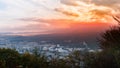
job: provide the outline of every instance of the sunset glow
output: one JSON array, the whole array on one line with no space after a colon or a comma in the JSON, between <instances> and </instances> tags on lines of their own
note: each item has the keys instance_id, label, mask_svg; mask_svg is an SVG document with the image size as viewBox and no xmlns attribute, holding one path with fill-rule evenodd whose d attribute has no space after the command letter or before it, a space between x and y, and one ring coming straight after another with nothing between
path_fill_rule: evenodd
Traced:
<instances>
[{"instance_id":1,"label":"sunset glow","mask_svg":"<svg viewBox=\"0 0 120 68\"><path fill-rule=\"evenodd\" d=\"M100 5L102 6L96 5L95 4L91 2L85 3L87 2L76 1L75 3L77 4L70 6L66 5L62 5L62 8L59 8L55 10L59 12L60 12L70 17L70 15L73 20L88 22L97 21L107 22L111 22L112 20L111 16L117 13L115 12L117 11L113 10L113 8L106 6Z\"/></svg>"},{"instance_id":2,"label":"sunset glow","mask_svg":"<svg viewBox=\"0 0 120 68\"><path fill-rule=\"evenodd\" d=\"M74 25L79 22L79 26L76 27L82 27L80 24L84 24L83 23L87 25L82 25L86 27L91 27L92 30L91 24L94 25L94 24L97 26L93 26L97 28L99 25L101 23L105 25L106 25L106 23L110 25L112 24L116 24L116 22L112 17L112 16L120 14L119 10L120 6L119 4L120 2L119 0L10 0L4 1L6 0L0 0L0 33L7 33L11 32L17 34L30 35L35 34L45 34L54 33L65 30L70 30L75 28L75 27L71 27L71 25ZM81 30L81 28L78 28L78 30L82 31L82 30L86 30L88 28L84 28ZM97 29L100 29L104 30L101 28L105 26L101 26L101 27ZM108 27L107 25L106 28ZM89 26L88 24L89 22ZM24 34L25 33L27 34Z\"/></svg>"}]
</instances>

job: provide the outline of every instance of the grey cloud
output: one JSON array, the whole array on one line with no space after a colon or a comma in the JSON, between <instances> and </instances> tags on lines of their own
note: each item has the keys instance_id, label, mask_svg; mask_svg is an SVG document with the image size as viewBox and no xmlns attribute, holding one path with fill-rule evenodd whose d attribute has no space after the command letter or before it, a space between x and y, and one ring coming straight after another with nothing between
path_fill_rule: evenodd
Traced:
<instances>
[{"instance_id":1,"label":"grey cloud","mask_svg":"<svg viewBox=\"0 0 120 68\"><path fill-rule=\"evenodd\" d=\"M93 3L97 5L103 5L108 6L118 4L120 3L120 0L78 0L80 1L87 2L85 3L89 2Z\"/></svg>"},{"instance_id":2,"label":"grey cloud","mask_svg":"<svg viewBox=\"0 0 120 68\"><path fill-rule=\"evenodd\" d=\"M92 2L98 5L114 5L120 3L120 1L118 0L92 0Z\"/></svg>"},{"instance_id":3,"label":"grey cloud","mask_svg":"<svg viewBox=\"0 0 120 68\"><path fill-rule=\"evenodd\" d=\"M77 6L78 5L75 0L61 0L59 1L63 4L74 6Z\"/></svg>"},{"instance_id":4,"label":"grey cloud","mask_svg":"<svg viewBox=\"0 0 120 68\"><path fill-rule=\"evenodd\" d=\"M78 17L79 15L76 13L68 11L62 10L64 9L56 8L55 11L60 12L68 16Z\"/></svg>"},{"instance_id":5,"label":"grey cloud","mask_svg":"<svg viewBox=\"0 0 120 68\"><path fill-rule=\"evenodd\" d=\"M34 22L45 23L44 19L40 18L21 18L16 20L25 21L30 21ZM47 22L46 21L46 23L47 23Z\"/></svg>"},{"instance_id":6,"label":"grey cloud","mask_svg":"<svg viewBox=\"0 0 120 68\"><path fill-rule=\"evenodd\" d=\"M120 0L60 0L61 2L62 3L68 5L78 5L76 1L81 1L82 2L89 3L89 2L93 3L97 5L107 5L105 6L109 5L113 5L118 4L120 3Z\"/></svg>"}]
</instances>

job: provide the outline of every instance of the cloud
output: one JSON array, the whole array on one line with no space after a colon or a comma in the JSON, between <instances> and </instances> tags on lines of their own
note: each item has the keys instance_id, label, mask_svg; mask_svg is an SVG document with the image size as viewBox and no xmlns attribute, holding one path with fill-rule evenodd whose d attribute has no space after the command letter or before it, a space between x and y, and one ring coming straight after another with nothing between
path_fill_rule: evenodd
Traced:
<instances>
[{"instance_id":1,"label":"cloud","mask_svg":"<svg viewBox=\"0 0 120 68\"><path fill-rule=\"evenodd\" d=\"M26 26L16 28L16 30L26 32L35 32L48 33L52 33L57 32L61 30L65 29L69 27L70 21L65 19L49 19L35 18L27 18L23 19L19 19L19 20L25 22L23 23L32 22L31 24L25 25Z\"/></svg>"},{"instance_id":2,"label":"cloud","mask_svg":"<svg viewBox=\"0 0 120 68\"><path fill-rule=\"evenodd\" d=\"M104 10L96 9L92 9L94 10L90 10L89 12L91 15L93 19L101 19L99 18L103 19L101 18L106 18L106 19L110 17L111 17L112 12L109 10Z\"/></svg>"},{"instance_id":3,"label":"cloud","mask_svg":"<svg viewBox=\"0 0 120 68\"><path fill-rule=\"evenodd\" d=\"M60 12L68 16L72 16L77 17L79 16L79 14L72 12L67 10L67 11L63 9L57 9L56 7L55 11Z\"/></svg>"},{"instance_id":4,"label":"cloud","mask_svg":"<svg viewBox=\"0 0 120 68\"><path fill-rule=\"evenodd\" d=\"M91 0L91 2L97 4L98 5L102 5L109 6L112 5L110 6L117 4L119 4L120 2L119 0Z\"/></svg>"},{"instance_id":5,"label":"cloud","mask_svg":"<svg viewBox=\"0 0 120 68\"><path fill-rule=\"evenodd\" d=\"M119 7L120 9L120 6L118 5L120 2L120 1L116 0L60 0L61 2L61 7L55 9L55 11L57 11L63 14L68 16L70 19L70 17L73 18L74 16L74 20L85 21L109 21L107 22L113 21L112 16L113 15L119 14L120 12L118 8Z\"/></svg>"},{"instance_id":6,"label":"cloud","mask_svg":"<svg viewBox=\"0 0 120 68\"><path fill-rule=\"evenodd\" d=\"M60 18L62 14L58 13L57 12L53 10L56 6L57 8L58 3L57 2L59 1L55 0L10 0L4 1L6 0L0 0L0 4L1 3L5 5L5 7L3 5L1 9L0 7L0 29L2 33L2 30L7 31L5 32L10 31L17 31L17 28L19 28L18 31L20 31L22 31L22 28L21 29L21 30L19 29L21 28L19 27L23 27L30 24L33 25L31 24L35 24L37 23L32 21L26 22L25 22L21 20L18 19L24 18L22 19L27 18ZM30 28L28 28L28 30L31 29L32 29L32 27ZM27 28L24 28L26 31L27 31ZM38 28L41 29L42 31L42 28ZM35 28L33 26L34 30ZM4 9L2 8L4 7ZM64 14L63 16L65 16Z\"/></svg>"},{"instance_id":7,"label":"cloud","mask_svg":"<svg viewBox=\"0 0 120 68\"><path fill-rule=\"evenodd\" d=\"M111 15L118 13L120 11L116 12L116 11L120 6L119 4L120 2L119 0L10 0L4 1L6 0L0 0L0 4L1 3L5 5L4 9L2 8L0 8L0 28L1 32L2 30L7 32L8 31L18 32L27 31L32 31L48 32L46 31L51 32L49 31L53 32L57 30L59 30L69 28L69 24L72 23L77 23L73 21L76 21L78 23L82 21L86 22L90 21L90 22L95 20L96 21L104 20L105 21L110 22L111 20Z\"/></svg>"},{"instance_id":8,"label":"cloud","mask_svg":"<svg viewBox=\"0 0 120 68\"><path fill-rule=\"evenodd\" d=\"M77 6L78 5L76 1L74 0L60 0L61 3L67 5L73 6Z\"/></svg>"},{"instance_id":9,"label":"cloud","mask_svg":"<svg viewBox=\"0 0 120 68\"><path fill-rule=\"evenodd\" d=\"M74 6L78 6L80 4L78 2L93 3L97 5L110 5L119 4L120 2L119 0L60 0L61 3L67 5Z\"/></svg>"},{"instance_id":10,"label":"cloud","mask_svg":"<svg viewBox=\"0 0 120 68\"><path fill-rule=\"evenodd\" d=\"M30 17L45 17L45 18L50 16L54 17L55 15L56 17L60 16L60 15L56 13L53 9L56 7L57 7L58 2L57 4L56 2L58 1L54 0L14 0L16 1L12 0L10 0L4 1L6 0L1 0L0 2L4 4L5 4L6 7L5 7L3 11L0 7L1 11L0 12L0 18L1 18L5 17L3 18L9 18L13 19L17 18Z\"/></svg>"},{"instance_id":11,"label":"cloud","mask_svg":"<svg viewBox=\"0 0 120 68\"><path fill-rule=\"evenodd\" d=\"M49 19L35 18L28 18L24 19L18 19L25 22L36 22L36 24L35 25L38 26L42 25L43 28L46 28L47 27L48 29L56 29L59 28L57 29L61 28L66 28L66 26L65 24L69 24L74 22L73 21L68 19L69 20L65 19ZM28 24L30 25L34 26L32 24ZM43 26L44 25L46 26ZM49 28L49 27L50 27L51 28ZM64 27L64 26L65 26L65 27Z\"/></svg>"}]
</instances>

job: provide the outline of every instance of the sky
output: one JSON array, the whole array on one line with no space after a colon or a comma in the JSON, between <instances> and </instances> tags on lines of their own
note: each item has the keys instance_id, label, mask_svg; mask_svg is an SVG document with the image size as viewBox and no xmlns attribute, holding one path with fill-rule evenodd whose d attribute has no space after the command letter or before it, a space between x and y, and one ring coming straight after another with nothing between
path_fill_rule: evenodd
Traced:
<instances>
[{"instance_id":1,"label":"sky","mask_svg":"<svg viewBox=\"0 0 120 68\"><path fill-rule=\"evenodd\" d=\"M78 27L85 27L83 28L77 28L78 31L83 31L84 33L84 29L86 31L90 29L92 33L93 31L91 30L96 28L97 31L97 26L103 30L103 27L106 29L108 26L108 24L116 24L116 22L112 17L120 14L120 1L118 0L0 0L0 33L6 33L25 34L31 35L38 34L46 34L58 32L64 32L65 30L69 30L76 29L76 25ZM82 26L80 25L84 23L84 25ZM102 24L103 26L98 26ZM91 29L89 28L87 27L91 27ZM78 26L79 25L81 26ZM86 29L87 28L89 29Z\"/></svg>"}]
</instances>

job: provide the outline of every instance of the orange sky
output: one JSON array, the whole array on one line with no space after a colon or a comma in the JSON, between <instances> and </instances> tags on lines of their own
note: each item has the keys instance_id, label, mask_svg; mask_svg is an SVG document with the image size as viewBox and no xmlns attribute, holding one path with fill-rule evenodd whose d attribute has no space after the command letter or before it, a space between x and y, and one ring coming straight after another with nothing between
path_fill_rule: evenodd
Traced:
<instances>
[{"instance_id":1,"label":"orange sky","mask_svg":"<svg viewBox=\"0 0 120 68\"><path fill-rule=\"evenodd\" d=\"M1 0L0 3L0 32L11 32L15 34L31 35L42 34L56 33L68 32L68 33L73 31L74 32L79 32L83 34L85 33L87 34L100 32L104 30L109 28L109 26L117 24L117 23L113 18L112 16L119 15L120 13L119 11L120 5L119 6L120 1L118 0L28 0L30 1L24 0L12 0L4 1L6 0Z\"/></svg>"}]
</instances>

